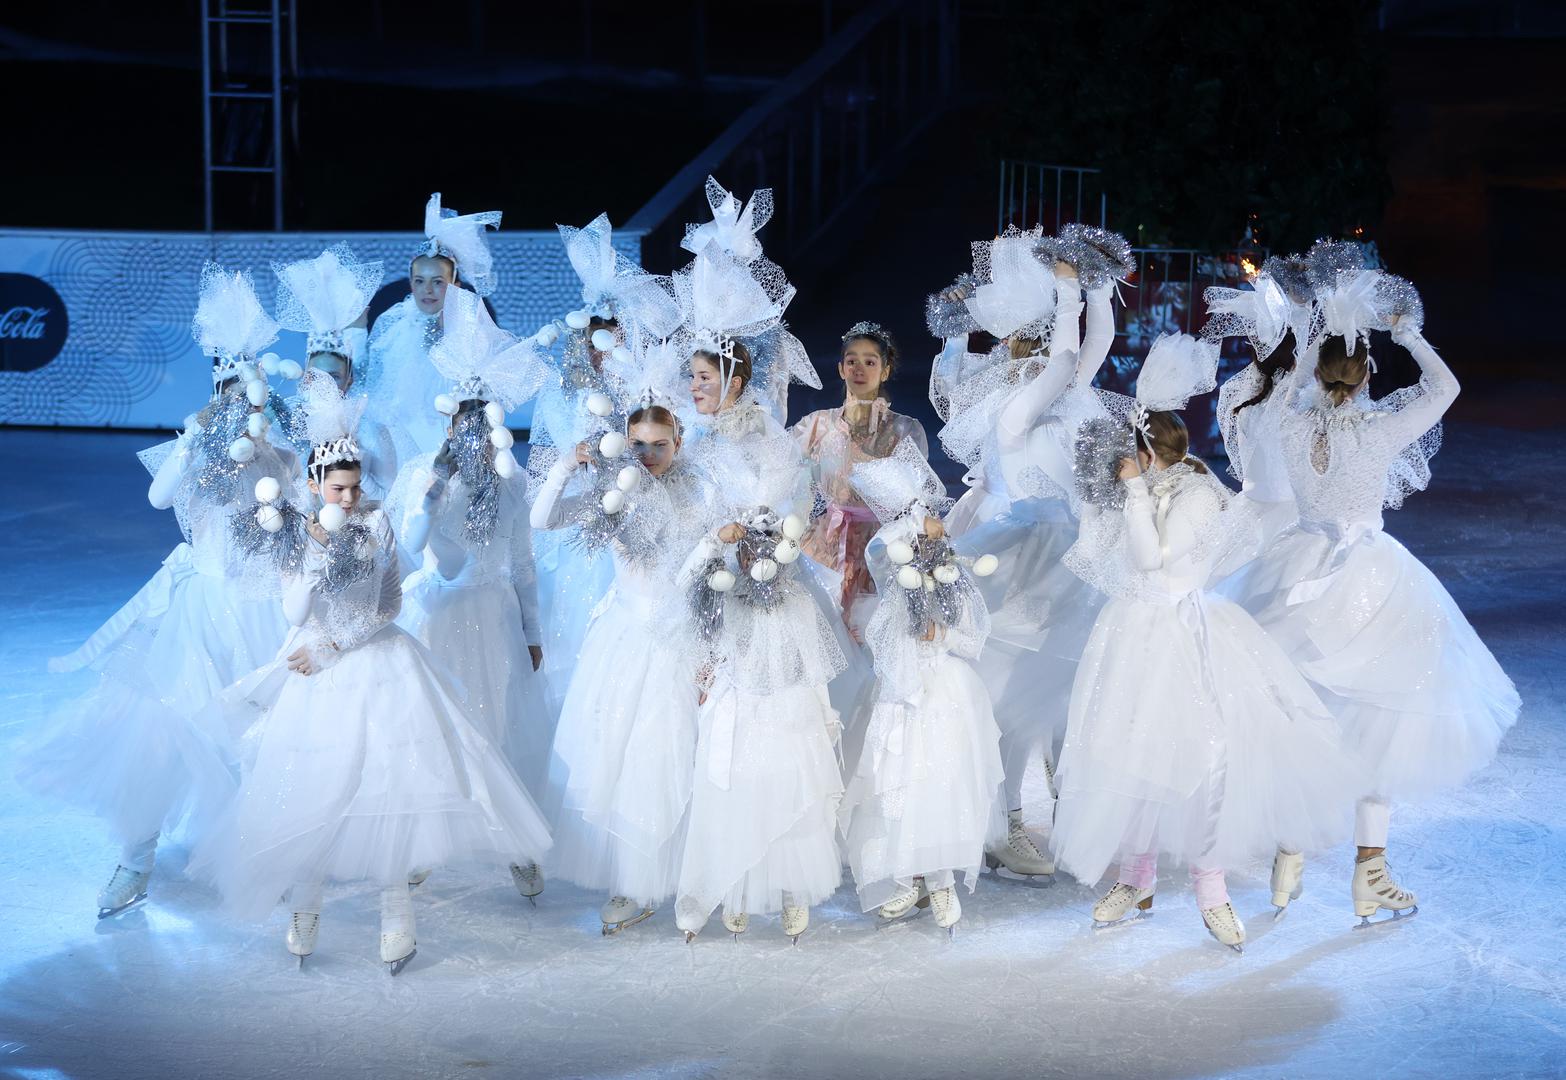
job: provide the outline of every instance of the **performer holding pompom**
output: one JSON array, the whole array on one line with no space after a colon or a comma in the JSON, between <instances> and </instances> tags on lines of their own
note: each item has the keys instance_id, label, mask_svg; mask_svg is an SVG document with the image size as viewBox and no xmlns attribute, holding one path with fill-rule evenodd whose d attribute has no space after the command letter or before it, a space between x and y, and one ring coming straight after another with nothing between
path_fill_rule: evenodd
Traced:
<instances>
[{"instance_id":1,"label":"performer holding pompom","mask_svg":"<svg viewBox=\"0 0 1566 1080\"><path fill-rule=\"evenodd\" d=\"M553 722L540 669L543 656L525 482L513 453L504 414L537 394L549 372L532 341L520 341L496 326L476 296L462 291L447 297L444 334L431 350L432 363L454 386L431 404L436 413L449 417L449 434L440 451L414 460L404 469L388 509L399 525L403 548L419 557L419 568L404 581L400 625L426 645L466 693L469 711L492 743L501 748L536 800L545 800ZM535 861L511 864L513 883L529 901L543 890L543 875Z\"/></svg>"},{"instance_id":2,"label":"performer holding pompom","mask_svg":"<svg viewBox=\"0 0 1566 1080\"><path fill-rule=\"evenodd\" d=\"M365 399L343 399L331 382L317 375L305 383L312 449L307 471L309 490L321 503L308 517L288 506L280 526L267 504L258 511L278 539L275 550L284 572L284 611L294 628L273 663L250 674L224 695L239 714L261 711L245 737L249 752L241 791L218 829L196 850L191 863L217 881L229 908L244 917L263 918L286 892L292 915L284 943L301 964L316 946L324 882L372 882L381 887L380 959L397 975L415 954L416 934L408 881L413 870L471 862L509 864L521 854L537 859L549 846L548 826L500 752L476 727L423 648L394 623L401 605L396 541L385 511L362 499L360 450L353 435Z\"/></svg>"},{"instance_id":3,"label":"performer holding pompom","mask_svg":"<svg viewBox=\"0 0 1566 1080\"><path fill-rule=\"evenodd\" d=\"M974 890L988 844L1005 841L1005 825L998 806L1003 773L989 697L972 664L984 645L990 619L972 575L993 572L996 558L984 555L969 569L947 543L939 516L950 504L916 444L909 440L884 460L856 464L849 476L857 494L883 524L866 549L881 599L865 630L877 679L862 750L840 813L848 856L863 910L877 909L880 919L897 919L918 906L930 906L938 925L950 930L961 916L957 874Z\"/></svg>"},{"instance_id":4,"label":"performer holding pompom","mask_svg":"<svg viewBox=\"0 0 1566 1080\"><path fill-rule=\"evenodd\" d=\"M1080 539L1066 555L1065 565L1111 597L1098 616L1077 671L1060 771L1060 800L1052 842L1058 861L1083 883L1094 884L1119 856L1117 882L1092 910L1096 925L1107 925L1152 905L1160 853L1190 867L1203 922L1218 941L1240 952L1246 932L1225 891L1224 868L1286 845L1316 847L1334 843L1348 829L1343 794L1353 789L1354 775L1333 721L1291 662L1242 609L1207 590L1212 570L1232 547L1247 545L1256 522L1231 505L1230 494L1188 450L1186 427L1176 411L1193 395L1214 388L1217 347L1183 335L1156 341L1136 382L1135 456L1121 460L1117 497L1124 505L1085 509Z\"/></svg>"},{"instance_id":5,"label":"performer holding pompom","mask_svg":"<svg viewBox=\"0 0 1566 1080\"><path fill-rule=\"evenodd\" d=\"M264 313L247 273L228 274L210 263L204 269L192 334L212 361L213 397L176 439L139 455L154 477L147 496L156 509L174 509L185 537L151 580L74 654L50 662L51 671L66 672L90 666L100 674L96 689L65 706L21 757L16 774L27 787L68 800L104 818L122 850L115 872L98 897L98 918L114 915L146 897L159 838L185 824L192 837L210 824L233 792L227 737L206 708L225 686L275 653L287 630L275 589L255 591L231 529L237 514L247 514L257 482L291 491L298 463L267 409L282 407L265 382L267 370L298 378L298 366L256 355L276 338L277 325Z\"/></svg>"},{"instance_id":6,"label":"performer holding pompom","mask_svg":"<svg viewBox=\"0 0 1566 1080\"><path fill-rule=\"evenodd\" d=\"M1055 866L1024 827L1021 791L1028 761L1040 747L1052 798L1055 740L1062 735L1075 667L1102 599L1059 561L1078 535L1072 448L1080 425L1109 415L1092 382L1115 337L1111 305L1115 279L1130 272L1129 245L1115 233L1072 225L1054 239L1012 230L993 241L973 244L975 271L927 302L931 329L947 334L946 346L932 368L931 397L948 421L939 436L949 455L969 466L968 489L945 521L960 550L996 553L1002 569L981 586L991 610L991 636L976 666L992 697L1006 771L1007 840L989 852L989 863L1021 875L1050 875ZM988 358L966 352L968 333L981 328L1001 342ZM1087 286L1087 337L1079 343L1083 283Z\"/></svg>"},{"instance_id":7,"label":"performer holding pompom","mask_svg":"<svg viewBox=\"0 0 1566 1080\"><path fill-rule=\"evenodd\" d=\"M575 543L599 555L607 547L614 561L614 585L588 628L557 726L551 770L551 803L558 806L553 874L584 888L606 890L612 895L600 912L605 935L643 920L675 892L691 790L697 707L696 664L675 645L660 613L682 562L711 523L712 499L700 476L681 459L680 425L669 407L680 381L680 356L674 349L653 347L637 356L637 395L623 431L610 430L554 464L533 505L531 521L534 529L576 528Z\"/></svg>"},{"instance_id":8,"label":"performer holding pompom","mask_svg":"<svg viewBox=\"0 0 1566 1080\"><path fill-rule=\"evenodd\" d=\"M1330 247L1312 250L1327 334L1314 369L1303 371L1279 425L1282 456L1299 510L1299 520L1234 581L1232 591L1289 654L1342 724L1347 744L1369 772L1356 815L1357 857L1351 892L1357 915L1367 918L1383 908L1397 915L1417 911L1415 894L1398 886L1385 861L1390 802L1419 799L1460 783L1490 762L1521 708L1515 688L1438 579L1383 529L1383 513L1429 482L1429 459L1439 446L1439 420L1458 395L1457 379L1422 336L1423 309L1411 284L1397 277L1333 262ZM1372 369L1367 332L1383 328L1418 361L1422 376L1416 385L1371 402L1364 393ZM1284 853L1274 870L1274 903L1281 908L1299 893L1302 859Z\"/></svg>"}]
</instances>

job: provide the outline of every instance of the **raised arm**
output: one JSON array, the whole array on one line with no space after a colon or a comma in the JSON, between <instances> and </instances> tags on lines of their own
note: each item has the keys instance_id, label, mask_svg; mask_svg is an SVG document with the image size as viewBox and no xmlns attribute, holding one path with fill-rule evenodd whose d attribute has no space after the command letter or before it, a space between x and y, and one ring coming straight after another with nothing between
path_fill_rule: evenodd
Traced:
<instances>
[{"instance_id":1,"label":"raised arm","mask_svg":"<svg viewBox=\"0 0 1566 1080\"><path fill-rule=\"evenodd\" d=\"M567 448L552 467L531 508L529 520L533 529L549 530L564 527L569 521L569 501L564 496L564 489L579 467L572 448Z\"/></svg>"},{"instance_id":2,"label":"raised arm","mask_svg":"<svg viewBox=\"0 0 1566 1080\"><path fill-rule=\"evenodd\" d=\"M1002 451L1022 449L1028 434L1075 378L1080 362L1079 318L1082 309L1081 292L1075 272L1057 274L1057 304L1048 360L1043 371L1013 397L1001 411L998 421L998 435Z\"/></svg>"},{"instance_id":3,"label":"raised arm","mask_svg":"<svg viewBox=\"0 0 1566 1080\"><path fill-rule=\"evenodd\" d=\"M161 464L148 489L148 500L155 509L167 509L172 506L193 459L192 444L194 437L190 428L176 439L175 448Z\"/></svg>"},{"instance_id":4,"label":"raised arm","mask_svg":"<svg viewBox=\"0 0 1566 1080\"><path fill-rule=\"evenodd\" d=\"M1418 331L1412 329L1404 330L1393 327L1393 339L1411 353L1421 369L1421 378L1405 402L1400 401L1398 407L1381 413L1377 420L1383 433L1389 433L1400 447L1412 444L1438 423L1457 398L1460 388L1455 375Z\"/></svg>"}]
</instances>

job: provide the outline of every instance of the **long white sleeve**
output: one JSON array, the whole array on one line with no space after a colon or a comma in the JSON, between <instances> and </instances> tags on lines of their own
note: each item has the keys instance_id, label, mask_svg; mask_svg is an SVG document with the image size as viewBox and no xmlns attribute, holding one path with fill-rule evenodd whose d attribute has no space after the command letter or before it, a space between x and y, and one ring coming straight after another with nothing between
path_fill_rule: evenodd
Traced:
<instances>
[{"instance_id":1,"label":"long white sleeve","mask_svg":"<svg viewBox=\"0 0 1566 1080\"><path fill-rule=\"evenodd\" d=\"M562 456L551 469L530 511L529 519L532 528L546 530L561 528L567 523L568 502L563 498L564 488L579 467L574 456Z\"/></svg>"},{"instance_id":2,"label":"long white sleeve","mask_svg":"<svg viewBox=\"0 0 1566 1080\"><path fill-rule=\"evenodd\" d=\"M1180 498L1175 498L1165 517L1161 533L1156 520L1157 502L1142 479L1134 479L1126 484L1128 496L1124 511L1128 546L1134 565L1141 571L1152 571L1164 568L1187 555L1196 548L1199 538L1191 513Z\"/></svg>"},{"instance_id":3,"label":"long white sleeve","mask_svg":"<svg viewBox=\"0 0 1566 1080\"><path fill-rule=\"evenodd\" d=\"M188 432L178 437L174 451L161 464L148 489L148 500L155 509L169 509L172 505L194 457L190 449L191 436Z\"/></svg>"},{"instance_id":4,"label":"long white sleeve","mask_svg":"<svg viewBox=\"0 0 1566 1080\"><path fill-rule=\"evenodd\" d=\"M1098 353L1085 363L1079 354L1078 322L1082 308L1081 292L1076 277L1057 278L1058 301L1048 360L1043 371L1011 399L1001 411L998 422L999 445L1003 454L1020 450L1033 427L1078 376L1078 371L1088 363L1095 374L1112 340L1112 315L1105 319L1108 308L1107 285L1102 296L1102 312L1096 309L1089 320L1096 334L1088 339ZM1106 321L1109 329L1107 338L1103 335Z\"/></svg>"},{"instance_id":5,"label":"long white sleeve","mask_svg":"<svg viewBox=\"0 0 1566 1080\"><path fill-rule=\"evenodd\" d=\"M1455 375L1418 331L1410 330L1402 333L1394 332L1394 340L1407 349L1420 366L1421 374L1417 394L1406 404L1381 416L1377 421L1384 433L1391 432L1401 447L1415 442L1438 423L1457 398L1460 388Z\"/></svg>"},{"instance_id":6,"label":"long white sleeve","mask_svg":"<svg viewBox=\"0 0 1566 1080\"><path fill-rule=\"evenodd\" d=\"M316 588L320 581L322 551L315 540L307 535L305 543L310 546L305 557L305 564L301 572L286 579L282 600L285 617L292 626L304 626L308 620L313 606Z\"/></svg>"},{"instance_id":7,"label":"long white sleeve","mask_svg":"<svg viewBox=\"0 0 1566 1080\"><path fill-rule=\"evenodd\" d=\"M543 638L540 617L537 572L531 537L531 527L525 501L518 487L508 493L516 499L516 508L513 512L511 541L510 564L512 584L519 604L525 643L530 646L541 646Z\"/></svg>"},{"instance_id":8,"label":"long white sleeve","mask_svg":"<svg viewBox=\"0 0 1566 1080\"><path fill-rule=\"evenodd\" d=\"M1107 357L1115 336L1113 305L1114 286L1107 283L1087 293L1087 329L1079 354L1075 381L1078 386L1090 386Z\"/></svg>"}]
</instances>

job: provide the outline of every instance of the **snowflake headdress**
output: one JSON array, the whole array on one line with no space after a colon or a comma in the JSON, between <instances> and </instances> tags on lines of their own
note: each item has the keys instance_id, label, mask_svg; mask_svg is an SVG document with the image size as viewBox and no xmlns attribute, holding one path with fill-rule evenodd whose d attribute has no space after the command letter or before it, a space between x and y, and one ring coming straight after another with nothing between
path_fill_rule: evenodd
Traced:
<instances>
[{"instance_id":1,"label":"snowflake headdress","mask_svg":"<svg viewBox=\"0 0 1566 1080\"><path fill-rule=\"evenodd\" d=\"M345 337L344 331L364 313L384 277L383 264L380 260L360 262L346 243L338 243L313 258L286 263L272 262L272 269L278 280L276 311L281 327L307 334L306 358L328 352L355 361L352 339Z\"/></svg>"},{"instance_id":2,"label":"snowflake headdress","mask_svg":"<svg viewBox=\"0 0 1566 1080\"><path fill-rule=\"evenodd\" d=\"M346 461L362 462L362 452L357 440L357 427L369 400L366 395L345 395L328 373L312 370L305 373L299 384L299 397L304 420L304 436L311 448L308 466L310 477L319 483L330 467Z\"/></svg>"},{"instance_id":3,"label":"snowflake headdress","mask_svg":"<svg viewBox=\"0 0 1566 1080\"><path fill-rule=\"evenodd\" d=\"M711 221L701 224L688 224L681 247L697 256L711 243L716 243L742 264L749 264L763 253L756 233L771 219L774 209L773 191L769 188L758 189L743 207L737 198L709 175L705 187L706 197L713 216Z\"/></svg>"},{"instance_id":4,"label":"snowflake headdress","mask_svg":"<svg viewBox=\"0 0 1566 1080\"><path fill-rule=\"evenodd\" d=\"M440 192L432 194L426 206L424 228L426 243L414 257L445 256L455 263L458 275L481 296L489 295L496 287L493 259L485 234L487 228L499 228L503 212L496 210L464 215L442 206Z\"/></svg>"},{"instance_id":5,"label":"snowflake headdress","mask_svg":"<svg viewBox=\"0 0 1566 1080\"><path fill-rule=\"evenodd\" d=\"M1281 286L1268 273L1262 272L1255 279L1250 290L1211 286L1203 294L1209 317L1200 334L1204 340L1220 344L1226 336L1243 336L1249 341L1258 359L1265 359L1277 348L1290 327L1291 303Z\"/></svg>"},{"instance_id":6,"label":"snowflake headdress","mask_svg":"<svg viewBox=\"0 0 1566 1080\"><path fill-rule=\"evenodd\" d=\"M212 374L214 393L226 382L238 378L248 384L261 381L261 400L252 403L259 405L266 401L265 384L256 365L257 353L277 339L279 326L264 310L256 294L253 281L248 271L225 272L217 263L208 262L202 269L198 305L192 323L192 334L204 354L212 358Z\"/></svg>"},{"instance_id":7,"label":"snowflake headdress","mask_svg":"<svg viewBox=\"0 0 1566 1080\"><path fill-rule=\"evenodd\" d=\"M996 338L1021 337L1043 339L1054 316L1057 298L1054 274L1034 253L1039 237L1038 231L1020 232L1012 228L994 240L973 243L974 277L980 283L963 302L978 326Z\"/></svg>"},{"instance_id":8,"label":"snowflake headdress","mask_svg":"<svg viewBox=\"0 0 1566 1080\"><path fill-rule=\"evenodd\" d=\"M1215 342L1200 340L1187 334L1165 334L1155 341L1138 374L1135 390L1132 423L1150 447L1152 439L1148 418L1149 413L1182 410L1191 397L1214 390L1217 381L1218 347Z\"/></svg>"}]
</instances>

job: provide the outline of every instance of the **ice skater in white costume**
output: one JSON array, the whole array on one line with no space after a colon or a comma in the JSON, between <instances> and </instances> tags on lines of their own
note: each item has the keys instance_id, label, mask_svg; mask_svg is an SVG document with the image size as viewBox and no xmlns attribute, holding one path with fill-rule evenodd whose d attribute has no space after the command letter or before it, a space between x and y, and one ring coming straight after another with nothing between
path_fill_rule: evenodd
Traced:
<instances>
[{"instance_id":1,"label":"ice skater in white costume","mask_svg":"<svg viewBox=\"0 0 1566 1080\"><path fill-rule=\"evenodd\" d=\"M275 587L258 589L231 531L232 519L250 505L252 488L265 477L284 490L295 483L298 462L273 417L282 404L268 389L259 353L276 338L277 325L264 313L247 273L228 274L210 263L204 270L193 332L204 353L212 357L213 400L188 420L180 437L139 455L154 476L147 496L154 507L175 510L184 537L151 580L74 654L50 662L51 671L66 672L89 666L100 674L95 689L65 705L19 758L16 775L25 786L81 806L102 817L123 849L111 879L98 896L99 918L115 914L145 898L160 836L184 830L191 839L211 824L233 793L229 739L206 707L228 684L275 653L287 630ZM266 367L297 379L299 367L268 354Z\"/></svg>"},{"instance_id":2,"label":"ice skater in white costume","mask_svg":"<svg viewBox=\"0 0 1566 1080\"><path fill-rule=\"evenodd\" d=\"M989 853L989 862L1022 876L1051 875L1055 865L1025 829L1021 791L1029 758L1041 747L1046 781L1053 797L1054 743L1063 734L1074 669L1103 598L1059 563L1077 535L1077 499L1072 471L1074 441L1083 422L1108 417L1104 396L1091 386L1115 336L1111 304L1115 279L1129 272L1129 244L1105 230L1069 225L1057 239L1016 231L974 246L975 271L928 301L930 328L946 336L945 348L932 367L931 398L948 421L939 436L949 455L968 465L967 489L944 523L960 550L997 553L1001 569L980 585L991 611L991 635L975 666L991 693L1006 771L1007 838ZM968 333L982 329L1001 342L988 357L966 352ZM1087 337L1081 340L1082 276L1087 280Z\"/></svg>"},{"instance_id":3,"label":"ice skater in white costume","mask_svg":"<svg viewBox=\"0 0 1566 1080\"><path fill-rule=\"evenodd\" d=\"M574 529L573 543L614 561L614 582L588 628L557 726L551 769L551 806L558 806L552 874L581 887L610 893L600 913L605 935L645 919L676 891L690 797L699 705L695 665L669 634L671 589L686 556L710 525L715 506L708 485L681 457L680 423L669 407L681 388L681 355L666 343L649 343L644 353L641 343L625 384L635 390L622 430L605 409L604 428L553 465L533 505L531 522L535 529Z\"/></svg>"},{"instance_id":4,"label":"ice skater in white costume","mask_svg":"<svg viewBox=\"0 0 1566 1080\"><path fill-rule=\"evenodd\" d=\"M1006 831L999 801L1003 772L989 696L972 663L984 645L990 618L973 580L974 572L993 572L996 559L983 555L969 569L946 542L939 515L949 506L940 481L911 440L884 459L855 465L850 475L856 493L883 523L866 550L880 600L865 630L877 680L857 766L849 781L840 816L848 855L863 910L877 909L880 919L897 919L917 906L930 906L938 925L950 930L962 916L956 877L961 873L970 892L975 888L988 845L1003 843Z\"/></svg>"},{"instance_id":5,"label":"ice skater in white costume","mask_svg":"<svg viewBox=\"0 0 1566 1080\"><path fill-rule=\"evenodd\" d=\"M1133 451L1107 444L1104 463L1120 477L1113 494L1124 504L1085 509L1081 535L1064 562L1110 597L1098 617L1077 670L1060 770L1061 795L1052 842L1059 863L1085 884L1094 884L1118 857L1117 881L1092 910L1096 925L1108 925L1153 904L1159 854L1189 866L1203 923L1218 941L1240 952L1247 935L1225 889L1224 869L1287 844L1296 849L1329 846L1348 832L1347 808L1339 802L1355 783L1351 761L1340 744L1336 723L1286 656L1243 609L1209 591L1212 572L1232 546L1247 546L1256 523L1199 460L1189 456L1187 431L1177 412L1192 395L1214 389L1217 346L1179 334L1156 341L1137 380Z\"/></svg>"},{"instance_id":6,"label":"ice skater in white costume","mask_svg":"<svg viewBox=\"0 0 1566 1080\"><path fill-rule=\"evenodd\" d=\"M1521 708L1514 686L1436 577L1383 529L1383 513L1429 482L1429 459L1439 445L1439 421L1459 393L1456 377L1422 336L1423 307L1410 283L1337 256L1346 245L1322 245L1311 251L1326 333L1313 369L1302 367L1278 428L1282 454L1300 519L1230 584L1229 590L1290 655L1343 726L1345 741L1369 773L1356 810L1355 842L1358 850L1351 891L1356 913L1364 919L1385 908L1396 916L1417 910L1415 894L1400 887L1385 864L1390 802L1420 799L1460 783L1490 762ZM1388 329L1421 367L1419 383L1372 402L1364 392L1372 369L1368 338L1373 329ZM1284 851L1274 868L1274 903L1281 908L1298 893L1303 859Z\"/></svg>"},{"instance_id":7,"label":"ice skater in white costume","mask_svg":"<svg viewBox=\"0 0 1566 1080\"><path fill-rule=\"evenodd\" d=\"M465 286L482 298L491 294L497 285L493 257L485 237L487 228L498 228L503 214L495 210L463 215L443 206L439 192L432 194L425 208L424 229L426 240L408 263L409 296L374 320L362 382L371 399L365 418L391 431L401 460L436 452L446 437L444 420L427 407L436 395L447 389L447 383L430 362L429 351L442 332L442 311L449 290Z\"/></svg>"},{"instance_id":8,"label":"ice skater in white costume","mask_svg":"<svg viewBox=\"0 0 1566 1080\"><path fill-rule=\"evenodd\" d=\"M515 459L504 415L537 394L550 372L532 339L519 340L496 326L477 297L461 290L447 297L444 334L431 350L432 363L453 385L429 407L449 420L449 434L440 451L413 460L405 466L388 509L397 524L403 550L417 554L420 566L402 582L403 602L398 624L423 643L466 692L469 711L491 742L502 749L536 801L545 802L553 720L540 668L543 658L525 476ZM513 862L510 875L520 894L531 901L543 890L543 873L535 861Z\"/></svg>"},{"instance_id":9,"label":"ice skater in white costume","mask_svg":"<svg viewBox=\"0 0 1566 1080\"><path fill-rule=\"evenodd\" d=\"M385 511L361 498L362 469L353 432L365 399L341 397L333 383L318 374L305 382L311 442L307 484L320 507L308 515L262 490L256 519L271 533L284 578L284 610L294 629L273 662L245 677L224 695L236 718L255 718L245 737L248 752L241 791L221 823L193 854L191 866L215 880L229 909L244 917L263 919L285 893L291 916L284 943L301 964L316 948L324 882L372 882L381 888L380 959L397 975L416 953L416 933L408 881L412 870L472 862L505 866L522 854L537 860L549 847L548 826L500 751L477 727L424 648L394 623L402 602L395 537Z\"/></svg>"}]
</instances>

